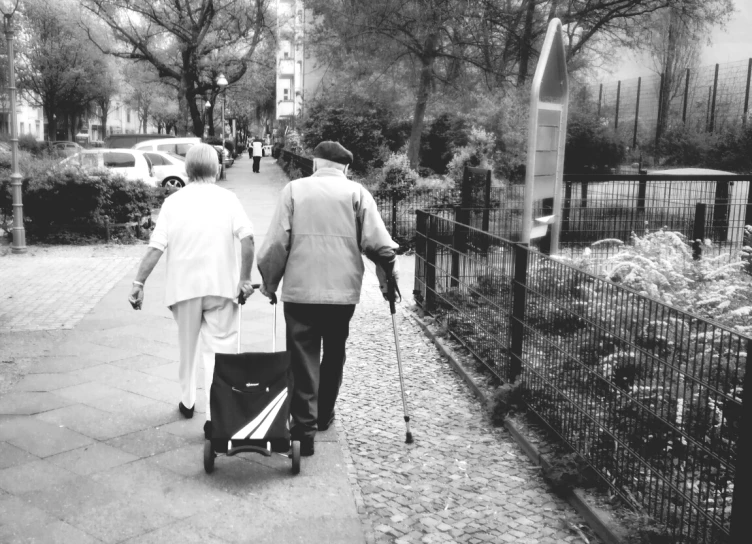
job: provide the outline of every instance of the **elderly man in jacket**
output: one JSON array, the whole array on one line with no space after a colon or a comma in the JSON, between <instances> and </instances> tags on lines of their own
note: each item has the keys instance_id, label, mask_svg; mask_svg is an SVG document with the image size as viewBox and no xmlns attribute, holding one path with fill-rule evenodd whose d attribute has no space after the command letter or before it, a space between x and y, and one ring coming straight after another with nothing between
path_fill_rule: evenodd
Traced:
<instances>
[{"instance_id":1,"label":"elderly man in jacket","mask_svg":"<svg viewBox=\"0 0 752 544\"><path fill-rule=\"evenodd\" d=\"M386 269L397 278L395 249L399 246L390 237L371 194L361 185L346 178L347 170L353 159L352 153L336 142L324 141L314 149L314 175L289 182L283 190L268 232L258 254L258 267L263 280L261 291L267 296L274 294L284 275L281 298L284 303L287 343L294 381L291 404L293 422L292 437L301 441L301 455L309 456L314 454L314 437L317 430L326 430L333 422L335 405L342 379L349 325L360 296L364 268L362 253L375 261L382 292L386 289Z\"/></svg>"}]
</instances>

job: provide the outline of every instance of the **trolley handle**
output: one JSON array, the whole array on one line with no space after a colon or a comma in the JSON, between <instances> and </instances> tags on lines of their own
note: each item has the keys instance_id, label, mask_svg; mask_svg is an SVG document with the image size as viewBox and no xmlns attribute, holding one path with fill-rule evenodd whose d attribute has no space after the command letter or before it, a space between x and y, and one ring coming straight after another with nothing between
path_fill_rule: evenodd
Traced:
<instances>
[{"instance_id":1,"label":"trolley handle","mask_svg":"<svg viewBox=\"0 0 752 544\"><path fill-rule=\"evenodd\" d=\"M238 304L240 305L244 305L247 299L241 291L238 296ZM272 293L272 295L270 299L270 304L275 305L277 304L277 298L275 293ZM260 284L252 284L253 289L258 289L260 288Z\"/></svg>"}]
</instances>

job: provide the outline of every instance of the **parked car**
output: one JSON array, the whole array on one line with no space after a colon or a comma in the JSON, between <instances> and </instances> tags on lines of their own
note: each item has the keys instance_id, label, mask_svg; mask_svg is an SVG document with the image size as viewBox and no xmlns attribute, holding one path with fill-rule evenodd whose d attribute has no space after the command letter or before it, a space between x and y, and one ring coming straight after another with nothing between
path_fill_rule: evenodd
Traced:
<instances>
[{"instance_id":1,"label":"parked car","mask_svg":"<svg viewBox=\"0 0 752 544\"><path fill-rule=\"evenodd\" d=\"M49 144L51 150L65 155L67 158L83 150L84 148L76 142L68 141L53 141Z\"/></svg>"},{"instance_id":2,"label":"parked car","mask_svg":"<svg viewBox=\"0 0 752 544\"><path fill-rule=\"evenodd\" d=\"M188 181L188 176L185 169L185 158L174 153L157 151L145 151L144 154L148 158L152 165L154 176L157 178L159 186L171 188L180 188L185 186Z\"/></svg>"},{"instance_id":3,"label":"parked car","mask_svg":"<svg viewBox=\"0 0 752 544\"><path fill-rule=\"evenodd\" d=\"M132 146L135 149L143 151L156 151L169 152L180 156L185 157L189 149L195 145L201 143L201 139L197 137L184 137L182 138L176 138L168 140L161 139L141 141Z\"/></svg>"},{"instance_id":4,"label":"parked car","mask_svg":"<svg viewBox=\"0 0 752 544\"><path fill-rule=\"evenodd\" d=\"M224 157L224 167L229 168L234 164L234 160L231 154L227 148L224 148L220 145L216 145L212 146L217 150L218 153L222 153Z\"/></svg>"},{"instance_id":5,"label":"parked car","mask_svg":"<svg viewBox=\"0 0 752 544\"><path fill-rule=\"evenodd\" d=\"M157 139L175 138L175 136L170 134L142 134L112 134L107 136L104 141L104 147L109 148L127 148L132 147L136 144L143 141Z\"/></svg>"},{"instance_id":6,"label":"parked car","mask_svg":"<svg viewBox=\"0 0 752 544\"><path fill-rule=\"evenodd\" d=\"M131 149L113 148L115 149L93 149L83 150L63 160L63 164L95 168L106 168L122 175L127 179L135 181L142 181L147 184L155 187L159 186L158 179L154 176L152 164L143 152Z\"/></svg>"}]
</instances>

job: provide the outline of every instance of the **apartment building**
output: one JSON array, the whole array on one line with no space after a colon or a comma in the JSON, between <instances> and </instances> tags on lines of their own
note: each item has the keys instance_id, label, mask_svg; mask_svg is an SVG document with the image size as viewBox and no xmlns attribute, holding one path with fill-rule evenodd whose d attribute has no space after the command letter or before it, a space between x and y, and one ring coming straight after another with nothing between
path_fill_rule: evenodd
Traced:
<instances>
[{"instance_id":1,"label":"apartment building","mask_svg":"<svg viewBox=\"0 0 752 544\"><path fill-rule=\"evenodd\" d=\"M276 118L279 129L294 124L294 120L305 113L306 101L310 101L322 88L325 68L318 65L306 42L306 33L311 27L313 20L312 10L306 9L303 0L277 0L277 38L278 48L276 56L277 75L276 80Z\"/></svg>"}]
</instances>

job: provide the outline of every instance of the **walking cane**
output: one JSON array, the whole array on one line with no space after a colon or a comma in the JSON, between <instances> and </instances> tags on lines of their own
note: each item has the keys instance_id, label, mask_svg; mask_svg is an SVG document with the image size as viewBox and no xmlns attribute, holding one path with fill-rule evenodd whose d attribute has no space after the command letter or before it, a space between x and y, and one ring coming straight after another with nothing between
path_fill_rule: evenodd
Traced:
<instances>
[{"instance_id":1,"label":"walking cane","mask_svg":"<svg viewBox=\"0 0 752 544\"><path fill-rule=\"evenodd\" d=\"M387 279L387 299L389 302L393 327L398 365L404 415L404 419L406 426L406 443L413 443L413 438L410 429L410 418L406 401L401 358L401 353L396 318L396 298L399 293L399 289L392 273L393 264L385 264L384 267Z\"/></svg>"}]
</instances>

